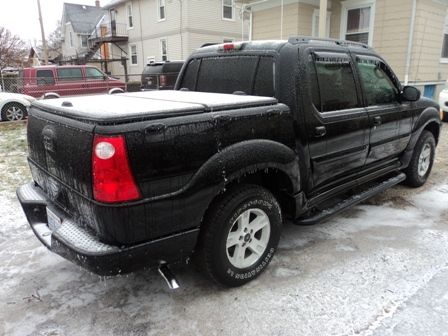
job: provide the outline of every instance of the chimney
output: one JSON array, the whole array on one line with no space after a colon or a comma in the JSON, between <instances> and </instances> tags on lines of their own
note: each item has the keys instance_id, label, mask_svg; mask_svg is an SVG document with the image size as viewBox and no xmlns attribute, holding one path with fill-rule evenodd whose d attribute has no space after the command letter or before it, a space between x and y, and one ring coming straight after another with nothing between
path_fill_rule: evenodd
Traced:
<instances>
[{"instance_id":1,"label":"chimney","mask_svg":"<svg viewBox=\"0 0 448 336\"><path fill-rule=\"evenodd\" d=\"M97 0L95 1L95 5L96 7L100 7L100 2L101 1Z\"/></svg>"}]
</instances>

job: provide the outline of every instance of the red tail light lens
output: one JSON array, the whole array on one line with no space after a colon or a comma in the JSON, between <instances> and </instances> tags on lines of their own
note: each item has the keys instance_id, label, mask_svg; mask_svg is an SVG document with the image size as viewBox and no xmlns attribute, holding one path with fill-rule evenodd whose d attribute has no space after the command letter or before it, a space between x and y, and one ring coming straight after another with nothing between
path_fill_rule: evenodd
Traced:
<instances>
[{"instance_id":1,"label":"red tail light lens","mask_svg":"<svg viewBox=\"0 0 448 336\"><path fill-rule=\"evenodd\" d=\"M165 75L160 75L160 86L162 87L166 86L167 82L167 79Z\"/></svg>"},{"instance_id":2,"label":"red tail light lens","mask_svg":"<svg viewBox=\"0 0 448 336\"><path fill-rule=\"evenodd\" d=\"M100 136L96 135L93 143L92 160L93 194L95 200L106 203L115 203L136 200L142 198L130 168L124 136Z\"/></svg>"}]
</instances>

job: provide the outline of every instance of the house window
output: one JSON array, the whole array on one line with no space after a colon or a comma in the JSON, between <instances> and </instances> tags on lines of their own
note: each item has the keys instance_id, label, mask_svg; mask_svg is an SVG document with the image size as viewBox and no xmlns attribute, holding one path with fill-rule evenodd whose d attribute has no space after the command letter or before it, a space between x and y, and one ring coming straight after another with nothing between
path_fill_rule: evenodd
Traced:
<instances>
[{"instance_id":1,"label":"house window","mask_svg":"<svg viewBox=\"0 0 448 336\"><path fill-rule=\"evenodd\" d=\"M319 35L319 9L315 9L313 13L312 20L312 36L314 37L318 37ZM325 37L330 37L330 26L331 22L330 20L331 14L332 13L327 11L326 24L326 30Z\"/></svg>"},{"instance_id":2,"label":"house window","mask_svg":"<svg viewBox=\"0 0 448 336\"><path fill-rule=\"evenodd\" d=\"M130 45L131 64L132 65L136 65L138 64L138 60L137 49L136 45Z\"/></svg>"},{"instance_id":3,"label":"house window","mask_svg":"<svg viewBox=\"0 0 448 336\"><path fill-rule=\"evenodd\" d=\"M87 48L88 44L88 36L86 35L81 35L81 45L83 48Z\"/></svg>"},{"instance_id":4,"label":"house window","mask_svg":"<svg viewBox=\"0 0 448 336\"><path fill-rule=\"evenodd\" d=\"M128 20L127 22L128 28L133 28L133 24L132 7L132 3L128 3L126 7L127 16Z\"/></svg>"},{"instance_id":5,"label":"house window","mask_svg":"<svg viewBox=\"0 0 448 336\"><path fill-rule=\"evenodd\" d=\"M343 2L342 3L341 38L346 40L363 43L370 45L372 45L373 37L374 6L374 2L370 0L360 0L356 1L348 0Z\"/></svg>"},{"instance_id":6,"label":"house window","mask_svg":"<svg viewBox=\"0 0 448 336\"><path fill-rule=\"evenodd\" d=\"M73 35L71 31L69 33L69 37L70 47L73 47L74 46L73 41Z\"/></svg>"},{"instance_id":7,"label":"house window","mask_svg":"<svg viewBox=\"0 0 448 336\"><path fill-rule=\"evenodd\" d=\"M442 60L444 63L448 63L448 16L446 16L445 19L444 27L443 32L443 38L441 56Z\"/></svg>"},{"instance_id":8,"label":"house window","mask_svg":"<svg viewBox=\"0 0 448 336\"><path fill-rule=\"evenodd\" d=\"M158 0L158 17L159 21L165 20L166 18L165 4L165 0Z\"/></svg>"},{"instance_id":9,"label":"house window","mask_svg":"<svg viewBox=\"0 0 448 336\"><path fill-rule=\"evenodd\" d=\"M167 56L167 40L165 39L161 39L160 42L161 53L161 57L162 61L166 61L168 59Z\"/></svg>"},{"instance_id":10,"label":"house window","mask_svg":"<svg viewBox=\"0 0 448 336\"><path fill-rule=\"evenodd\" d=\"M222 0L222 18L225 20L233 20L234 18L234 0Z\"/></svg>"}]
</instances>

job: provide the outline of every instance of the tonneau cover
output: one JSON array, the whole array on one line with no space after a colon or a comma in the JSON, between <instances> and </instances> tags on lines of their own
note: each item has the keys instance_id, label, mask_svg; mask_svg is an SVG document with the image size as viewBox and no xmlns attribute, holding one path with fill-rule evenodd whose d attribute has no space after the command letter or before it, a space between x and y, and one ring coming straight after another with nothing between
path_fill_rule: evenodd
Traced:
<instances>
[{"instance_id":1,"label":"tonneau cover","mask_svg":"<svg viewBox=\"0 0 448 336\"><path fill-rule=\"evenodd\" d=\"M106 95L97 95L78 97L67 97L55 99L35 101L33 107L76 119L100 123L117 123L135 120L162 118L180 115L192 114L238 108L262 106L276 104L277 100L271 97L264 97L240 95L181 91L167 90L163 91L152 91Z\"/></svg>"}]
</instances>

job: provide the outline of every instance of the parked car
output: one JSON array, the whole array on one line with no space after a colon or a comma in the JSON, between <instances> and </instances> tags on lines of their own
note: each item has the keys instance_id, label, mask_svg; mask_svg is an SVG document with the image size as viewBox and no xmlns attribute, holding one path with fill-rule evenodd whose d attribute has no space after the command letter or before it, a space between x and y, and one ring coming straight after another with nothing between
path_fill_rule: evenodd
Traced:
<instances>
[{"instance_id":1,"label":"parked car","mask_svg":"<svg viewBox=\"0 0 448 336\"><path fill-rule=\"evenodd\" d=\"M441 118L444 122L448 122L448 88L445 88L440 92L439 97L439 102L440 108Z\"/></svg>"},{"instance_id":2,"label":"parked car","mask_svg":"<svg viewBox=\"0 0 448 336\"><path fill-rule=\"evenodd\" d=\"M0 92L0 101L1 121L17 121L22 120L27 117L28 109L35 98L30 96L21 94L4 92Z\"/></svg>"},{"instance_id":3,"label":"parked car","mask_svg":"<svg viewBox=\"0 0 448 336\"><path fill-rule=\"evenodd\" d=\"M300 37L288 41L242 42L200 48L189 57L179 76L175 90L155 91L37 101L31 106L28 124L29 164L34 181L19 188L17 194L32 229L40 241L52 251L96 273L109 275L128 272L144 266L157 266L171 286L177 283L166 265L194 258L210 278L225 286L240 286L255 278L264 271L276 252L284 219L289 218L301 225L314 224L401 182L417 188L425 183L431 171L441 126L438 103L423 97L415 87L402 86L385 60L366 45L344 41Z\"/></svg>"},{"instance_id":4,"label":"parked car","mask_svg":"<svg viewBox=\"0 0 448 336\"><path fill-rule=\"evenodd\" d=\"M142 73L141 82L141 90L172 90L174 86L179 73L184 63L183 61L166 61L162 62L152 62L146 65Z\"/></svg>"},{"instance_id":5,"label":"parked car","mask_svg":"<svg viewBox=\"0 0 448 336\"><path fill-rule=\"evenodd\" d=\"M47 66L37 66L23 69L20 74L21 82L18 88L19 92L38 98L45 96L47 98L56 98L62 96L69 96L85 94L112 93L124 92L126 88L125 83L117 79L107 75L97 68L89 65L70 65L62 66L51 65Z\"/></svg>"}]
</instances>

